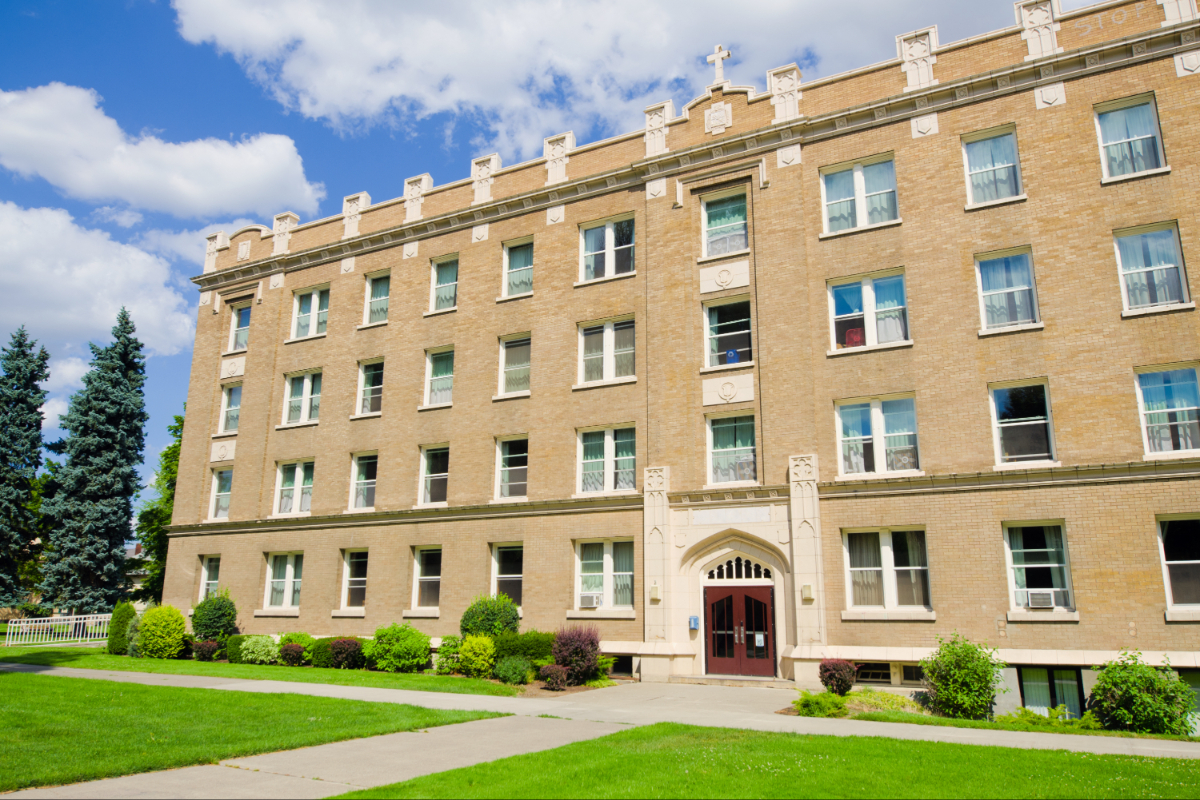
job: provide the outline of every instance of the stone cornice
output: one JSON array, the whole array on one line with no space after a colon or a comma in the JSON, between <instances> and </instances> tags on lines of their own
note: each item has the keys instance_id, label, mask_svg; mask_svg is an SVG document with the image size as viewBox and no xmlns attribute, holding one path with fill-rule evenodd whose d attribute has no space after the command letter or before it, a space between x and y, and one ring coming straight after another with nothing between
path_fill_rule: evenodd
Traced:
<instances>
[{"instance_id":1,"label":"stone cornice","mask_svg":"<svg viewBox=\"0 0 1200 800\"><path fill-rule=\"evenodd\" d=\"M762 158L782 145L805 144L906 121L911 118L1027 91L1043 85L1066 81L1168 57L1185 50L1200 48L1200 23L1192 22L1150 31L952 81L810 118L803 117L640 160L613 170L516 195L294 253L280 255L192 277L202 291L221 290L241 282L375 252L422 239L467 230L476 225L505 220L565 204L639 186L649 180L677 177L692 170L732 163L738 159ZM375 209L396 201L386 201L370 208Z\"/></svg>"},{"instance_id":2,"label":"stone cornice","mask_svg":"<svg viewBox=\"0 0 1200 800\"><path fill-rule=\"evenodd\" d=\"M789 496L789 487L785 484L778 485L754 486L739 486L726 489L718 487L684 491L668 491L668 498L671 505L698 506L713 506L733 504L740 505L748 503L786 502Z\"/></svg>"}]
</instances>

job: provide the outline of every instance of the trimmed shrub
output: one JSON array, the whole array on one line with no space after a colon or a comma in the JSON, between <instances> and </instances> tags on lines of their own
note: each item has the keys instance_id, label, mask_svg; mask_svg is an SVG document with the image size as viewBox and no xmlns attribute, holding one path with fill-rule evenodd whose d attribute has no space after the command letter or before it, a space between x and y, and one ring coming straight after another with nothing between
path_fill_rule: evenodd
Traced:
<instances>
[{"instance_id":1,"label":"trimmed shrub","mask_svg":"<svg viewBox=\"0 0 1200 800\"><path fill-rule=\"evenodd\" d=\"M278 645L271 636L263 635L254 635L246 637L241 643L240 654L241 663L246 664L269 665L277 663L279 659L280 650Z\"/></svg>"},{"instance_id":2,"label":"trimmed shrub","mask_svg":"<svg viewBox=\"0 0 1200 800\"><path fill-rule=\"evenodd\" d=\"M509 684L523 685L527 683L531 665L530 661L522 656L507 656L496 663L494 676L504 683Z\"/></svg>"},{"instance_id":3,"label":"trimmed shrub","mask_svg":"<svg viewBox=\"0 0 1200 800\"><path fill-rule=\"evenodd\" d=\"M494 637L497 661L513 656L520 656L532 661L544 658L552 658L555 635L551 633L544 633L535 630L531 630L520 634L507 631Z\"/></svg>"},{"instance_id":4,"label":"trimmed shrub","mask_svg":"<svg viewBox=\"0 0 1200 800\"><path fill-rule=\"evenodd\" d=\"M402 625L393 623L390 627L376 629L373 641L369 645L370 652L379 670L390 672L414 672L424 668L430 659L430 637L406 623Z\"/></svg>"},{"instance_id":5,"label":"trimmed shrub","mask_svg":"<svg viewBox=\"0 0 1200 800\"><path fill-rule=\"evenodd\" d=\"M139 651L143 657L159 659L176 659L184 650L184 638L186 634L186 622L179 610L171 606L159 606L147 610L142 617L139 632Z\"/></svg>"},{"instance_id":6,"label":"trimmed shrub","mask_svg":"<svg viewBox=\"0 0 1200 800\"><path fill-rule=\"evenodd\" d=\"M460 637L452 636L442 637L442 639L436 655L435 670L438 675L452 675L460 670L460 664L459 655L462 642Z\"/></svg>"},{"instance_id":7,"label":"trimmed shrub","mask_svg":"<svg viewBox=\"0 0 1200 800\"><path fill-rule=\"evenodd\" d=\"M1188 735L1191 727L1190 713L1195 702L1193 691L1170 667L1157 668L1142 662L1140 652L1123 651L1118 660L1109 662L1098 668L1096 683L1088 700L1087 707L1105 729L1157 734Z\"/></svg>"},{"instance_id":8,"label":"trimmed shrub","mask_svg":"<svg viewBox=\"0 0 1200 800\"><path fill-rule=\"evenodd\" d=\"M817 717L838 718L847 716L846 700L837 694L828 691L816 694L801 690L801 698L792 702L799 716L810 717Z\"/></svg>"},{"instance_id":9,"label":"trimmed shrub","mask_svg":"<svg viewBox=\"0 0 1200 800\"><path fill-rule=\"evenodd\" d=\"M110 622L107 643L107 652L114 655L127 655L128 645L127 633L130 620L136 618L137 613L132 603L128 602L120 602L114 608Z\"/></svg>"},{"instance_id":10,"label":"trimmed shrub","mask_svg":"<svg viewBox=\"0 0 1200 800\"><path fill-rule=\"evenodd\" d=\"M921 662L929 697L929 706L935 713L947 717L965 719L984 719L990 717L1001 682L1001 670L1007 665L997 658L995 652L969 641L955 632L948 641L938 636L939 648Z\"/></svg>"},{"instance_id":11,"label":"trimmed shrub","mask_svg":"<svg viewBox=\"0 0 1200 800\"><path fill-rule=\"evenodd\" d=\"M227 588L207 598L194 607L192 619L192 629L197 640L211 640L221 642L237 632L237 610Z\"/></svg>"},{"instance_id":12,"label":"trimmed shrub","mask_svg":"<svg viewBox=\"0 0 1200 800\"><path fill-rule=\"evenodd\" d=\"M140 632L141 616L139 615L130 619L126 629L126 636L127 656L135 658L141 658L139 643L140 645Z\"/></svg>"},{"instance_id":13,"label":"trimmed shrub","mask_svg":"<svg viewBox=\"0 0 1200 800\"><path fill-rule=\"evenodd\" d=\"M338 638L331 641L329 646L330 660L330 667L337 669L362 669L365 665L362 642L355 638Z\"/></svg>"},{"instance_id":14,"label":"trimmed shrub","mask_svg":"<svg viewBox=\"0 0 1200 800\"><path fill-rule=\"evenodd\" d=\"M200 641L195 643L192 650L194 659L198 661L209 662L213 661L215 657L221 648L220 642L209 640L207 641Z\"/></svg>"},{"instance_id":15,"label":"trimmed shrub","mask_svg":"<svg viewBox=\"0 0 1200 800\"><path fill-rule=\"evenodd\" d=\"M568 686L568 672L566 668L555 664L551 664L542 667L539 672L540 678L544 681L546 689L553 691L562 691Z\"/></svg>"},{"instance_id":16,"label":"trimmed shrub","mask_svg":"<svg viewBox=\"0 0 1200 800\"><path fill-rule=\"evenodd\" d=\"M994 720L1002 726L1027 727L1061 730L1065 729L1086 730L1101 730L1103 726L1092 711L1086 711L1082 718L1069 718L1066 706L1060 705L1054 708L1049 708L1045 716L1023 707L1004 715L997 716Z\"/></svg>"},{"instance_id":17,"label":"trimmed shrub","mask_svg":"<svg viewBox=\"0 0 1200 800\"><path fill-rule=\"evenodd\" d=\"M243 663L241 659L241 647L244 641L250 637L247 635L236 634L228 637L225 644L226 656L228 662L232 664Z\"/></svg>"},{"instance_id":18,"label":"trimmed shrub","mask_svg":"<svg viewBox=\"0 0 1200 800\"><path fill-rule=\"evenodd\" d=\"M308 664L312 663L312 649L316 642L316 638L307 633L299 632L283 634L280 638L279 643L282 651L282 647L289 644L296 644L301 646L303 653L303 663Z\"/></svg>"},{"instance_id":19,"label":"trimmed shrub","mask_svg":"<svg viewBox=\"0 0 1200 800\"><path fill-rule=\"evenodd\" d=\"M579 626L560 630L556 636L553 647L553 654L556 665L566 668L570 685L580 685L596 677L600 653L599 632L595 626Z\"/></svg>"},{"instance_id":20,"label":"trimmed shrub","mask_svg":"<svg viewBox=\"0 0 1200 800\"><path fill-rule=\"evenodd\" d=\"M305 655L303 646L296 643L282 644L279 649L280 656L280 661L287 666L297 667L304 665Z\"/></svg>"},{"instance_id":21,"label":"trimmed shrub","mask_svg":"<svg viewBox=\"0 0 1200 800\"><path fill-rule=\"evenodd\" d=\"M332 668L332 655L330 650L330 646L337 637L330 637L326 638L319 638L315 641L310 650L310 655L312 666L319 668Z\"/></svg>"},{"instance_id":22,"label":"trimmed shrub","mask_svg":"<svg viewBox=\"0 0 1200 800\"><path fill-rule=\"evenodd\" d=\"M827 691L843 697L851 690L855 681L857 669L853 663L842 659L823 659L819 666L819 677L820 681Z\"/></svg>"},{"instance_id":23,"label":"trimmed shrub","mask_svg":"<svg viewBox=\"0 0 1200 800\"><path fill-rule=\"evenodd\" d=\"M476 597L460 619L460 632L464 638L471 636L498 636L506 631L514 633L518 632L520 619L516 604L505 594L494 596L481 595Z\"/></svg>"},{"instance_id":24,"label":"trimmed shrub","mask_svg":"<svg viewBox=\"0 0 1200 800\"><path fill-rule=\"evenodd\" d=\"M488 678L492 677L495 661L495 648L491 639L486 636L466 636L459 649L459 659L461 672L469 677L482 678Z\"/></svg>"}]
</instances>

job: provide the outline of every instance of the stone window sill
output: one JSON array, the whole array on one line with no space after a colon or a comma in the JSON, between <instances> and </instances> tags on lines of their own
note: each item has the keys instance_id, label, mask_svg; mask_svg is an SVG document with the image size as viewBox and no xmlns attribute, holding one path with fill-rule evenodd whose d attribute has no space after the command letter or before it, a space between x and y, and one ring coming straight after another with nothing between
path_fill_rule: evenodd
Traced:
<instances>
[{"instance_id":1,"label":"stone window sill","mask_svg":"<svg viewBox=\"0 0 1200 800\"><path fill-rule=\"evenodd\" d=\"M457 306L448 308L425 312L423 314L424 317L431 317L451 313L457 311Z\"/></svg>"},{"instance_id":2,"label":"stone window sill","mask_svg":"<svg viewBox=\"0 0 1200 800\"><path fill-rule=\"evenodd\" d=\"M978 337L982 338L984 337L1007 334L1029 331L1044 330L1044 322L1038 322L1020 324L991 329L982 329L978 331Z\"/></svg>"},{"instance_id":3,"label":"stone window sill","mask_svg":"<svg viewBox=\"0 0 1200 800\"><path fill-rule=\"evenodd\" d=\"M355 608L333 609L331 612L331 618L365 618L365 607Z\"/></svg>"},{"instance_id":4,"label":"stone window sill","mask_svg":"<svg viewBox=\"0 0 1200 800\"><path fill-rule=\"evenodd\" d=\"M996 200L967 204L963 209L968 212L1001 206L1014 203L1027 201L1027 194L1023 194Z\"/></svg>"},{"instance_id":5,"label":"stone window sill","mask_svg":"<svg viewBox=\"0 0 1200 800\"><path fill-rule=\"evenodd\" d=\"M1122 313L1122 318L1128 318L1179 311L1190 310L1194 310L1196 307L1195 301L1173 304L1130 310L1124 310Z\"/></svg>"},{"instance_id":6,"label":"stone window sill","mask_svg":"<svg viewBox=\"0 0 1200 800\"><path fill-rule=\"evenodd\" d=\"M325 332L308 336L287 339L284 341L284 345L326 338L327 334Z\"/></svg>"},{"instance_id":7,"label":"stone window sill","mask_svg":"<svg viewBox=\"0 0 1200 800\"><path fill-rule=\"evenodd\" d=\"M311 512L303 512L299 513L275 514L269 515L268 519L272 520L305 518L311 516Z\"/></svg>"},{"instance_id":8,"label":"stone window sill","mask_svg":"<svg viewBox=\"0 0 1200 800\"><path fill-rule=\"evenodd\" d=\"M827 357L837 357L866 352L906 348L913 347L914 340L902 340L904 341L890 342L886 343L834 350L827 351Z\"/></svg>"},{"instance_id":9,"label":"stone window sill","mask_svg":"<svg viewBox=\"0 0 1200 800\"><path fill-rule=\"evenodd\" d=\"M440 501L442 502L424 503L419 503L412 506L412 510L435 509L448 508L448 501Z\"/></svg>"},{"instance_id":10,"label":"stone window sill","mask_svg":"<svg viewBox=\"0 0 1200 800\"><path fill-rule=\"evenodd\" d=\"M452 407L453 402L449 402L445 403L442 403L418 406L418 411L425 411L448 408Z\"/></svg>"},{"instance_id":11,"label":"stone window sill","mask_svg":"<svg viewBox=\"0 0 1200 800\"><path fill-rule=\"evenodd\" d=\"M299 607L292 608L277 608L255 609L253 613L253 617L299 617Z\"/></svg>"},{"instance_id":12,"label":"stone window sill","mask_svg":"<svg viewBox=\"0 0 1200 800\"><path fill-rule=\"evenodd\" d=\"M349 418L351 420L356 420L365 419L378 418L382 416L382 411L378 412L373 412L364 414L350 415Z\"/></svg>"},{"instance_id":13,"label":"stone window sill","mask_svg":"<svg viewBox=\"0 0 1200 800\"><path fill-rule=\"evenodd\" d=\"M216 439L236 437L238 432L236 431L229 432L221 432L212 434L211 438Z\"/></svg>"},{"instance_id":14,"label":"stone window sill","mask_svg":"<svg viewBox=\"0 0 1200 800\"><path fill-rule=\"evenodd\" d=\"M534 293L531 291L529 292L495 298L497 303L502 303L532 297Z\"/></svg>"},{"instance_id":15,"label":"stone window sill","mask_svg":"<svg viewBox=\"0 0 1200 800\"><path fill-rule=\"evenodd\" d=\"M1121 176L1104 178L1101 181L1101 185L1107 185L1126 182L1131 180L1168 174L1172 171L1170 166L1162 167Z\"/></svg>"},{"instance_id":16,"label":"stone window sill","mask_svg":"<svg viewBox=\"0 0 1200 800\"><path fill-rule=\"evenodd\" d=\"M497 402L514 399L524 398L528 398L532 395L530 390L525 390L525 391L509 393L500 395L493 396L491 401Z\"/></svg>"},{"instance_id":17,"label":"stone window sill","mask_svg":"<svg viewBox=\"0 0 1200 800\"><path fill-rule=\"evenodd\" d=\"M595 610L568 610L566 613L566 619L589 619L612 620L632 620L636 619L636 609L597 609Z\"/></svg>"},{"instance_id":18,"label":"stone window sill","mask_svg":"<svg viewBox=\"0 0 1200 800\"><path fill-rule=\"evenodd\" d=\"M736 481L719 484L706 484L702 486L700 491L705 492L713 492L739 489L747 487L756 487L760 485L757 481Z\"/></svg>"},{"instance_id":19,"label":"stone window sill","mask_svg":"<svg viewBox=\"0 0 1200 800\"><path fill-rule=\"evenodd\" d=\"M623 377L606 380L593 381L581 384L572 385L572 391L579 391L619 385L636 383L636 376L625 376Z\"/></svg>"},{"instance_id":20,"label":"stone window sill","mask_svg":"<svg viewBox=\"0 0 1200 800\"><path fill-rule=\"evenodd\" d=\"M1190 608L1170 608L1165 611L1165 622L1200 622L1200 607L1192 607Z\"/></svg>"},{"instance_id":21,"label":"stone window sill","mask_svg":"<svg viewBox=\"0 0 1200 800\"><path fill-rule=\"evenodd\" d=\"M577 288L610 282L612 281L635 277L637 274L636 270L634 271L588 280L578 281L573 284L575 288Z\"/></svg>"},{"instance_id":22,"label":"stone window sill","mask_svg":"<svg viewBox=\"0 0 1200 800\"><path fill-rule=\"evenodd\" d=\"M490 501L490 504L494 504L498 505L523 503L528 502L528 496L522 496L520 497L496 498Z\"/></svg>"},{"instance_id":23,"label":"stone window sill","mask_svg":"<svg viewBox=\"0 0 1200 800\"><path fill-rule=\"evenodd\" d=\"M818 235L818 240L825 240L874 230L896 226L902 224L902 217L897 219L872 225L867 225L830 233L822 233Z\"/></svg>"},{"instance_id":24,"label":"stone window sill","mask_svg":"<svg viewBox=\"0 0 1200 800\"><path fill-rule=\"evenodd\" d=\"M372 513L375 511L375 507L367 507L347 509L342 512L344 514L361 514Z\"/></svg>"},{"instance_id":25,"label":"stone window sill","mask_svg":"<svg viewBox=\"0 0 1200 800\"><path fill-rule=\"evenodd\" d=\"M414 608L408 609L402 611L402 618L411 619L436 619L440 618L440 608Z\"/></svg>"},{"instance_id":26,"label":"stone window sill","mask_svg":"<svg viewBox=\"0 0 1200 800\"><path fill-rule=\"evenodd\" d=\"M702 257L697 257L697 264L709 263L731 258L749 255L752 251L749 248L722 254Z\"/></svg>"},{"instance_id":27,"label":"stone window sill","mask_svg":"<svg viewBox=\"0 0 1200 800\"><path fill-rule=\"evenodd\" d=\"M993 471L1040 470L1051 468L1057 468L1062 466L1061 462L1057 461L1032 461L1028 462L1021 462L993 465Z\"/></svg>"},{"instance_id":28,"label":"stone window sill","mask_svg":"<svg viewBox=\"0 0 1200 800\"><path fill-rule=\"evenodd\" d=\"M234 350L221 353L221 358L244 355L248 352L248 348L244 348L239 350Z\"/></svg>"},{"instance_id":29,"label":"stone window sill","mask_svg":"<svg viewBox=\"0 0 1200 800\"><path fill-rule=\"evenodd\" d=\"M746 362L740 362L732 364L726 364L706 367L702 367L699 371L701 375L735 370L745 368L751 368L755 366L755 361L751 360Z\"/></svg>"},{"instance_id":30,"label":"stone window sill","mask_svg":"<svg viewBox=\"0 0 1200 800\"><path fill-rule=\"evenodd\" d=\"M1026 622L1037 623L1077 623L1080 619L1079 611L1070 611L1063 609L1037 611L1026 609L1016 609L1007 611L1007 621L1022 623Z\"/></svg>"},{"instance_id":31,"label":"stone window sill","mask_svg":"<svg viewBox=\"0 0 1200 800\"><path fill-rule=\"evenodd\" d=\"M379 322L360 325L356 327L356 330L363 330L381 327L388 325L388 320L384 320Z\"/></svg>"},{"instance_id":32,"label":"stone window sill","mask_svg":"<svg viewBox=\"0 0 1200 800\"><path fill-rule=\"evenodd\" d=\"M1200 450L1194 449L1189 450L1151 453L1144 454L1143 461L1177 460L1182 459L1193 459L1200 458Z\"/></svg>"},{"instance_id":33,"label":"stone window sill","mask_svg":"<svg viewBox=\"0 0 1200 800\"><path fill-rule=\"evenodd\" d=\"M844 621L882 621L886 622L909 621L936 621L937 617L936 611L924 608L916 608L912 609L852 609L842 610L840 618Z\"/></svg>"},{"instance_id":34,"label":"stone window sill","mask_svg":"<svg viewBox=\"0 0 1200 800\"><path fill-rule=\"evenodd\" d=\"M636 495L641 494L635 489L630 489L626 490L620 490L593 492L576 493L571 495L571 499L584 499L601 498L616 497Z\"/></svg>"},{"instance_id":35,"label":"stone window sill","mask_svg":"<svg viewBox=\"0 0 1200 800\"><path fill-rule=\"evenodd\" d=\"M882 472L867 473L841 474L835 477L835 481L859 481L882 480L897 478L924 477L925 475L924 470L906 470L902 471Z\"/></svg>"},{"instance_id":36,"label":"stone window sill","mask_svg":"<svg viewBox=\"0 0 1200 800\"><path fill-rule=\"evenodd\" d=\"M296 423L288 423L275 426L275 430L286 430L298 428L312 427L318 425L320 421L314 420L312 421L308 421Z\"/></svg>"}]
</instances>

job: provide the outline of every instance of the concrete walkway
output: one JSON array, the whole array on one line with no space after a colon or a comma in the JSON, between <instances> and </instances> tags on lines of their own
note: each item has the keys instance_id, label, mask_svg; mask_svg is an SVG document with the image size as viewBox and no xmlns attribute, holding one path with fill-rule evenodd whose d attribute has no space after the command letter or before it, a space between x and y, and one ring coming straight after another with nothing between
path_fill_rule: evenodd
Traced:
<instances>
[{"instance_id":1,"label":"concrete walkway","mask_svg":"<svg viewBox=\"0 0 1200 800\"><path fill-rule=\"evenodd\" d=\"M583 692L550 699L516 698L300 683L50 667L0 662L0 670L154 685L266 693L285 693L415 705L428 708L497 711L518 716L452 725L417 733L401 733L227 761L218 766L198 767L105 780L56 789L29 790L17 794L50 797L322 797L527 752L533 752L604 735L628 726L670 721L693 725L836 736L867 736L1032 749L1051 749L1100 754L1200 759L1200 743L1142 739L1002 731L795 717L775 714L797 697L794 690L651 683L631 683L599 691ZM538 719L545 713L566 719ZM487 736L473 734L486 728Z\"/></svg>"}]
</instances>

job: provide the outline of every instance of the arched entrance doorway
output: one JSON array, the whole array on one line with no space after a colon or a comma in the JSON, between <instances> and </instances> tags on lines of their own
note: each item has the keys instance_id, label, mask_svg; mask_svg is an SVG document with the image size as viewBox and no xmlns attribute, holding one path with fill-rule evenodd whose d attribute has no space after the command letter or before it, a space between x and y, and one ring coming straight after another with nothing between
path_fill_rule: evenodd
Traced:
<instances>
[{"instance_id":1,"label":"arched entrance doorway","mask_svg":"<svg viewBox=\"0 0 1200 800\"><path fill-rule=\"evenodd\" d=\"M710 675L733 675L774 677L776 660L775 599L775 585L771 567L736 554L710 567L702 574L706 673Z\"/></svg>"}]
</instances>

